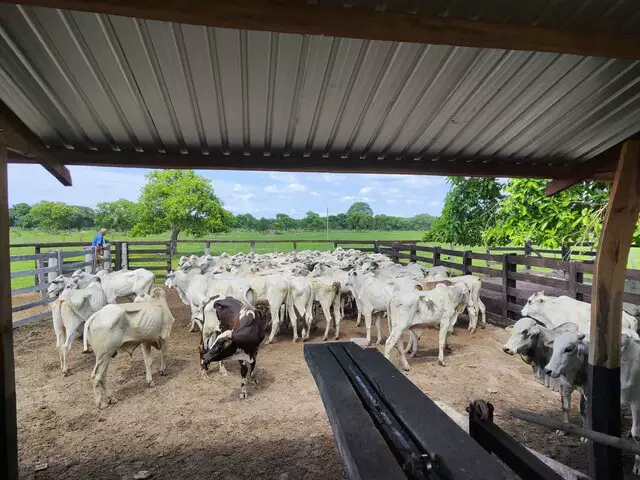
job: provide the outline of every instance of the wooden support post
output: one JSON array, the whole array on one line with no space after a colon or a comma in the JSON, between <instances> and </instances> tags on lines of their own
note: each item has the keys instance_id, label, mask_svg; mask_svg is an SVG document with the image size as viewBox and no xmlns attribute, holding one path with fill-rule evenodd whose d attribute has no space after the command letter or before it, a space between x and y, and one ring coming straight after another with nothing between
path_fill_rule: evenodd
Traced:
<instances>
[{"instance_id":1,"label":"wooden support post","mask_svg":"<svg viewBox=\"0 0 640 480\"><path fill-rule=\"evenodd\" d=\"M374 252L375 253L379 254L380 252L379 240L378 242L377 240L373 242L373 246Z\"/></svg>"},{"instance_id":2,"label":"wooden support post","mask_svg":"<svg viewBox=\"0 0 640 480\"><path fill-rule=\"evenodd\" d=\"M530 240L526 240L524 244L524 255L526 256L530 256L532 252L532 247L531 242ZM525 269L526 271L530 271L531 267L530 265L525 265Z\"/></svg>"},{"instance_id":3,"label":"wooden support post","mask_svg":"<svg viewBox=\"0 0 640 480\"><path fill-rule=\"evenodd\" d=\"M410 263L415 263L417 262L417 258L416 260L417 253L415 248L415 244L416 243L412 244L412 248L410 250Z\"/></svg>"},{"instance_id":4,"label":"wooden support post","mask_svg":"<svg viewBox=\"0 0 640 480\"><path fill-rule=\"evenodd\" d=\"M34 248L34 252L36 255L41 253L41 247L39 246L35 246ZM39 281L39 277L38 274L35 274L34 277L34 281L36 285L37 285ZM39 268L38 261L36 260L35 259L34 264L36 269ZM42 262L43 267L44 266L44 262Z\"/></svg>"},{"instance_id":5,"label":"wooden support post","mask_svg":"<svg viewBox=\"0 0 640 480\"><path fill-rule=\"evenodd\" d=\"M582 272L576 272L576 284L583 284L584 282L584 273ZM576 296L575 298L580 301L584 301L584 294L580 292L576 292Z\"/></svg>"},{"instance_id":6,"label":"wooden support post","mask_svg":"<svg viewBox=\"0 0 640 480\"><path fill-rule=\"evenodd\" d=\"M437 246L435 248L434 246L433 259L433 266L437 266L441 264L441 257L440 248L441 247Z\"/></svg>"},{"instance_id":7,"label":"wooden support post","mask_svg":"<svg viewBox=\"0 0 640 480\"><path fill-rule=\"evenodd\" d=\"M210 241L206 241L205 243L205 247L204 254L206 255L210 255L211 253L211 243Z\"/></svg>"},{"instance_id":8,"label":"wooden support post","mask_svg":"<svg viewBox=\"0 0 640 480\"><path fill-rule=\"evenodd\" d=\"M508 278L508 272L516 272L517 268L517 264L510 262L510 254L504 254L502 265L503 269L502 282L502 312L505 323L511 323L510 320L515 320L515 314L509 310L509 303L516 303L516 297L508 294L508 288L516 288L516 281Z\"/></svg>"},{"instance_id":9,"label":"wooden support post","mask_svg":"<svg viewBox=\"0 0 640 480\"><path fill-rule=\"evenodd\" d=\"M122 266L122 242L116 242L115 245L115 270L117 271L121 270Z\"/></svg>"},{"instance_id":10,"label":"wooden support post","mask_svg":"<svg viewBox=\"0 0 640 480\"><path fill-rule=\"evenodd\" d=\"M56 250L57 266L57 274L58 276L63 274L64 272L64 259L62 256L62 252L60 249Z\"/></svg>"},{"instance_id":11,"label":"wooden support post","mask_svg":"<svg viewBox=\"0 0 640 480\"><path fill-rule=\"evenodd\" d=\"M13 344L12 312L11 299L9 224L7 173L7 151L4 138L4 134L0 131L0 364L2 368L0 372L1 377L0 382L0 445L0 478L8 480L18 480L18 475L16 401Z\"/></svg>"},{"instance_id":12,"label":"wooden support post","mask_svg":"<svg viewBox=\"0 0 640 480\"><path fill-rule=\"evenodd\" d=\"M472 251L464 251L463 254L462 260L464 271L463 275L470 275L472 274L471 270L472 262Z\"/></svg>"},{"instance_id":13,"label":"wooden support post","mask_svg":"<svg viewBox=\"0 0 640 480\"><path fill-rule=\"evenodd\" d=\"M571 298L577 298L578 293L577 290L577 265L575 261L570 261L569 268L567 272L568 278L568 293Z\"/></svg>"},{"instance_id":14,"label":"wooden support post","mask_svg":"<svg viewBox=\"0 0 640 480\"><path fill-rule=\"evenodd\" d=\"M255 241L250 241L250 253L255 253Z\"/></svg>"},{"instance_id":15,"label":"wooden support post","mask_svg":"<svg viewBox=\"0 0 640 480\"><path fill-rule=\"evenodd\" d=\"M172 270L172 260L171 249L169 244L167 244L167 261L166 272L167 274L171 272Z\"/></svg>"},{"instance_id":16,"label":"wooden support post","mask_svg":"<svg viewBox=\"0 0 640 480\"><path fill-rule=\"evenodd\" d=\"M122 242L121 245L121 263L122 261L120 268L124 270L128 270L129 266L129 255L128 246L127 242ZM169 250L170 248L170 243L169 245Z\"/></svg>"},{"instance_id":17,"label":"wooden support post","mask_svg":"<svg viewBox=\"0 0 640 480\"><path fill-rule=\"evenodd\" d=\"M108 245L108 248L105 249L103 255L104 255L103 264L102 268L110 272L113 270L111 250L111 245ZM97 258L97 252L94 256L94 269L93 273L96 273L98 265Z\"/></svg>"},{"instance_id":18,"label":"wooden support post","mask_svg":"<svg viewBox=\"0 0 640 480\"><path fill-rule=\"evenodd\" d=\"M292 242L293 246L293 252L296 253L297 251L297 242L295 241Z\"/></svg>"},{"instance_id":19,"label":"wooden support post","mask_svg":"<svg viewBox=\"0 0 640 480\"><path fill-rule=\"evenodd\" d=\"M44 299L47 295L45 290L41 288L45 283L45 273L37 273L36 276L36 285L40 287L39 293L40 299ZM36 259L36 269L40 269L45 267L45 263L43 259Z\"/></svg>"},{"instance_id":20,"label":"wooden support post","mask_svg":"<svg viewBox=\"0 0 640 480\"><path fill-rule=\"evenodd\" d=\"M338 248L338 242L336 241L333 242L334 246L334 250Z\"/></svg>"},{"instance_id":21,"label":"wooden support post","mask_svg":"<svg viewBox=\"0 0 640 480\"><path fill-rule=\"evenodd\" d=\"M605 217L595 264L591 301L591 322L588 377L588 427L596 431L619 437L621 428L620 419L620 355L621 323L626 265L640 207L640 140L625 141L622 147ZM621 452L617 449L592 443L590 459L591 475L595 480L614 479L623 479Z\"/></svg>"},{"instance_id":22,"label":"wooden support post","mask_svg":"<svg viewBox=\"0 0 640 480\"><path fill-rule=\"evenodd\" d=\"M570 259L570 251L569 247L564 244L562 244L561 249L561 260L564 261L569 261Z\"/></svg>"},{"instance_id":23,"label":"wooden support post","mask_svg":"<svg viewBox=\"0 0 640 480\"><path fill-rule=\"evenodd\" d=\"M398 252L398 248L397 243L394 242L392 246L392 260L394 263L398 263L399 261Z\"/></svg>"}]
</instances>

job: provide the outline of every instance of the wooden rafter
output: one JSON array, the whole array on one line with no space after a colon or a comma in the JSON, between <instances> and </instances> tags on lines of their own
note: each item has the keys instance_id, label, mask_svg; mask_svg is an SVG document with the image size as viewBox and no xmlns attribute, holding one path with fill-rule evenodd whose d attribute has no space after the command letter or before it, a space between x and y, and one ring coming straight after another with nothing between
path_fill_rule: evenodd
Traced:
<instances>
[{"instance_id":1,"label":"wooden rafter","mask_svg":"<svg viewBox=\"0 0 640 480\"><path fill-rule=\"evenodd\" d=\"M67 165L133 167L142 168L193 169L282 171L301 172L404 174L429 175L456 175L478 177L550 178L562 176L567 173L569 167L559 159L552 159L531 163L504 162L499 159L468 160L462 159L423 159L419 160L390 158L380 159L370 157L363 159L355 155L344 159L338 155L326 157L322 154L296 155L272 154L268 156L261 154L244 155L243 153L202 155L198 154L173 154L125 152L54 150L56 157ZM30 160L23 157L9 160L13 163L24 163Z\"/></svg>"},{"instance_id":2,"label":"wooden rafter","mask_svg":"<svg viewBox=\"0 0 640 480\"><path fill-rule=\"evenodd\" d=\"M609 181L613 180L622 146L621 143L610 148L593 158L584 162L573 168L564 176L549 181L546 186L546 196L552 196L576 184L586 180L598 180Z\"/></svg>"},{"instance_id":3,"label":"wooden rafter","mask_svg":"<svg viewBox=\"0 0 640 480\"><path fill-rule=\"evenodd\" d=\"M555 29L434 16L418 13L391 11L393 4L385 12L363 7L342 8L341 2L309 2L305 0L186 0L179 2L164 0L150 1L142 0L9 0L13 3L110 14L148 19L231 28L368 39L532 51L540 51L617 58L640 59L640 37L636 35Z\"/></svg>"},{"instance_id":4,"label":"wooden rafter","mask_svg":"<svg viewBox=\"0 0 640 480\"><path fill-rule=\"evenodd\" d=\"M39 163L65 186L72 186L72 181L70 172L51 149L47 148L41 140L8 108L4 103L0 102L0 129L5 139L7 149L10 156L14 153L18 155L17 159L21 159L24 161L30 158L33 159L33 163Z\"/></svg>"}]
</instances>

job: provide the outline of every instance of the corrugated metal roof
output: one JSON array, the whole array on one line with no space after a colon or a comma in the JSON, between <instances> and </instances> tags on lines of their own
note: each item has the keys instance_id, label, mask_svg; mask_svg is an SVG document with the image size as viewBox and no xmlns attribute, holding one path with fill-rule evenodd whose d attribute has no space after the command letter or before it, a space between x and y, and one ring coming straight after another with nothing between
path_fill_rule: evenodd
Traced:
<instances>
[{"instance_id":1,"label":"corrugated metal roof","mask_svg":"<svg viewBox=\"0 0 640 480\"><path fill-rule=\"evenodd\" d=\"M545 157L588 159L640 130L640 66L638 62L567 55L399 43L210 28L104 15L0 4L0 98L51 147L172 152L207 154L217 152L333 154L355 157L492 157L534 160ZM450 13L474 2L446 2ZM558 8L571 2L553 2Z\"/></svg>"}]
</instances>

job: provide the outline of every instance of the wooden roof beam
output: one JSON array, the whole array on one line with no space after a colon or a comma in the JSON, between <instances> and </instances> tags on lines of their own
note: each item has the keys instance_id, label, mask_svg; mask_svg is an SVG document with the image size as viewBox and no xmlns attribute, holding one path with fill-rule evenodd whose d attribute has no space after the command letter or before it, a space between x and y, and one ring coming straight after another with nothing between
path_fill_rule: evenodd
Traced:
<instances>
[{"instance_id":1,"label":"wooden roof beam","mask_svg":"<svg viewBox=\"0 0 640 480\"><path fill-rule=\"evenodd\" d=\"M267 156L260 153L248 155L241 153L234 153L227 155L220 153L210 155L148 152L143 153L131 152L55 150L55 156L68 165L132 167L145 168L231 170L350 173L410 174L423 175L442 175L484 177L545 178L560 178L570 171L568 166L556 158L533 163L522 163L504 162L498 159L430 159L414 160L410 158L397 159L392 157L381 159L370 157L362 159L355 153L346 159L338 155L326 157L319 153L306 156L301 154L292 154L288 156L276 153Z\"/></svg>"},{"instance_id":2,"label":"wooden roof beam","mask_svg":"<svg viewBox=\"0 0 640 480\"><path fill-rule=\"evenodd\" d=\"M576 184L586 180L612 181L615 173L622 146L622 144L618 144L606 150L600 154L574 167L565 175L549 181L546 186L546 196L552 196L565 190Z\"/></svg>"},{"instance_id":3,"label":"wooden roof beam","mask_svg":"<svg viewBox=\"0 0 640 480\"><path fill-rule=\"evenodd\" d=\"M442 17L390 11L377 11L372 8L362 7L343 8L339 2L325 2L321 0L315 4L302 0L185 0L178 2L170 0L116 0L8 0L13 3L83 11L182 23L230 28L393 41L530 51L538 51L618 58L640 59L640 36L623 34L546 28Z\"/></svg>"},{"instance_id":4,"label":"wooden roof beam","mask_svg":"<svg viewBox=\"0 0 640 480\"><path fill-rule=\"evenodd\" d=\"M70 172L51 149L47 148L41 140L2 102L0 102L0 126L10 158L14 152L21 163L25 163L28 159L33 159L33 163L39 163L65 186L72 186L72 181Z\"/></svg>"}]
</instances>

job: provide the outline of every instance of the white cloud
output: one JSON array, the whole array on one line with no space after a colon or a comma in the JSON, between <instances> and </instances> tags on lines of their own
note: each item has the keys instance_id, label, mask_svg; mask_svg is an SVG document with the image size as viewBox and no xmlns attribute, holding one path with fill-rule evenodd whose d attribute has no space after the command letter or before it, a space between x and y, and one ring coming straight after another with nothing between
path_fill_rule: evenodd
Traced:
<instances>
[{"instance_id":1,"label":"white cloud","mask_svg":"<svg viewBox=\"0 0 640 480\"><path fill-rule=\"evenodd\" d=\"M312 196L318 197L322 195L321 194L315 191L311 191L310 194Z\"/></svg>"},{"instance_id":2,"label":"white cloud","mask_svg":"<svg viewBox=\"0 0 640 480\"><path fill-rule=\"evenodd\" d=\"M236 183L233 187L233 191L236 192L241 191L243 188L242 184Z\"/></svg>"},{"instance_id":3,"label":"white cloud","mask_svg":"<svg viewBox=\"0 0 640 480\"><path fill-rule=\"evenodd\" d=\"M287 187L290 191L299 192L303 192L307 190L306 186L303 185L299 183L290 183Z\"/></svg>"},{"instance_id":4,"label":"white cloud","mask_svg":"<svg viewBox=\"0 0 640 480\"><path fill-rule=\"evenodd\" d=\"M371 192L372 188L371 186L365 186L360 189L360 195L365 195L370 192Z\"/></svg>"},{"instance_id":5,"label":"white cloud","mask_svg":"<svg viewBox=\"0 0 640 480\"><path fill-rule=\"evenodd\" d=\"M341 200L342 201L344 202L349 201L355 200L355 197L353 196L343 196Z\"/></svg>"},{"instance_id":6,"label":"white cloud","mask_svg":"<svg viewBox=\"0 0 640 480\"><path fill-rule=\"evenodd\" d=\"M418 200L412 199L409 199L405 200L405 203L409 205L412 205L420 203Z\"/></svg>"},{"instance_id":7,"label":"white cloud","mask_svg":"<svg viewBox=\"0 0 640 480\"><path fill-rule=\"evenodd\" d=\"M278 190L276 186L274 185L269 185L265 187L264 190L267 193L276 193Z\"/></svg>"},{"instance_id":8,"label":"white cloud","mask_svg":"<svg viewBox=\"0 0 640 480\"><path fill-rule=\"evenodd\" d=\"M396 200L394 199L389 199L388 198L387 203L391 204L395 204L396 202Z\"/></svg>"},{"instance_id":9,"label":"white cloud","mask_svg":"<svg viewBox=\"0 0 640 480\"><path fill-rule=\"evenodd\" d=\"M233 193L232 198L241 200L245 202L249 201L251 199L256 198L256 195L252 193L248 193L246 194L234 194Z\"/></svg>"}]
</instances>

